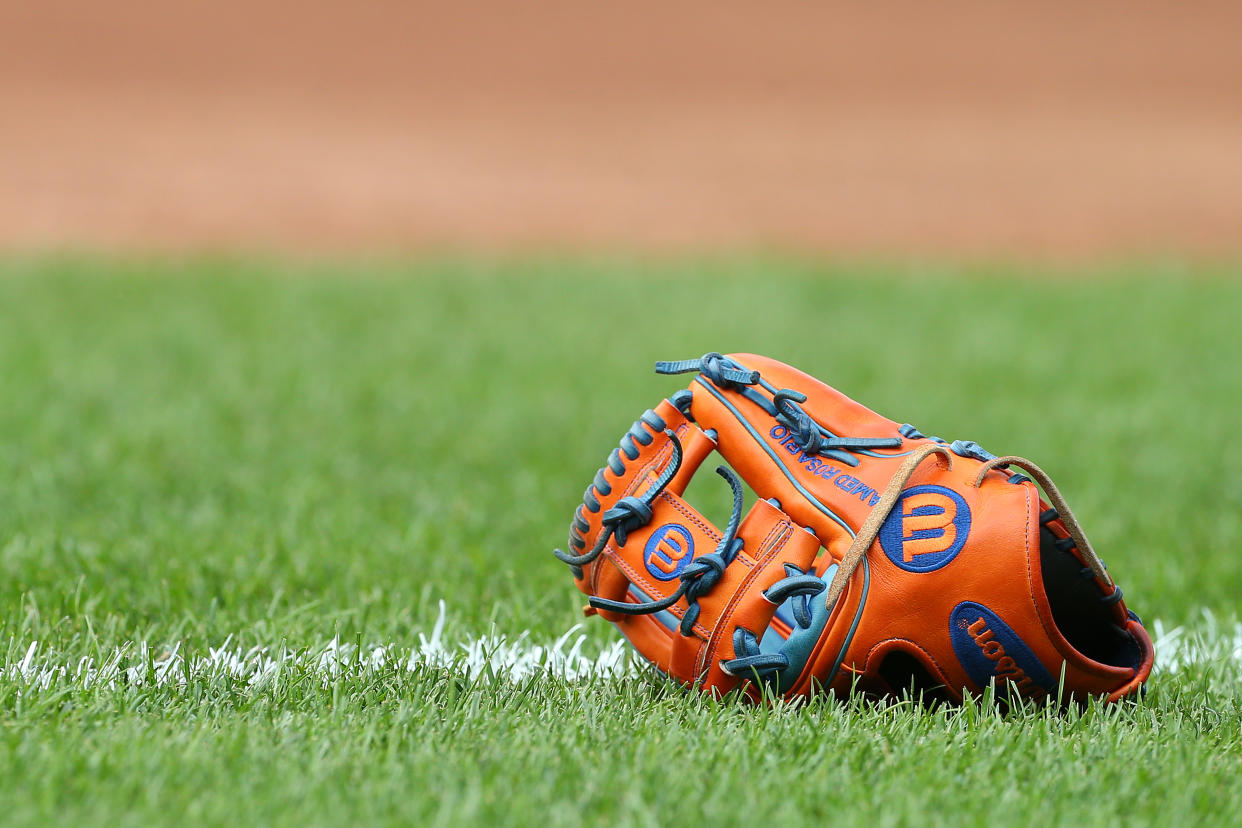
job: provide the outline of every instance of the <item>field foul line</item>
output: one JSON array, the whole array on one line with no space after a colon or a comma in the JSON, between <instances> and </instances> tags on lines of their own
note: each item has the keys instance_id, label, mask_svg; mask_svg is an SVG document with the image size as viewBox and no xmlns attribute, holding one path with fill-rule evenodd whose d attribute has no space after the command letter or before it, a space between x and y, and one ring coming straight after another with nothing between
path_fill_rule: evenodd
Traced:
<instances>
[{"instance_id":1,"label":"field foul line","mask_svg":"<svg viewBox=\"0 0 1242 828\"><path fill-rule=\"evenodd\" d=\"M186 653L180 644L152 646L145 642L126 642L101 659L90 657L73 658L41 647L37 640L24 647L11 640L8 652L25 652L19 659L7 658L0 667L0 681L24 692L58 689L151 686L183 688L192 683L224 678L256 692L280 679L318 676L325 680L374 677L426 669L453 671L471 680L519 680L540 674L570 680L592 677L621 677L636 674L638 663L624 641L613 642L592 655L586 652L587 637L576 626L549 644L533 643L525 632L511 641L502 635L484 635L453 643L445 642L446 608L440 601L440 613L429 638L420 633L417 647L390 645L360 648L335 638L318 647L299 648L255 646L245 651L231 645L232 638L204 653ZM1205 612L1203 626L1190 631L1183 627L1166 628L1159 620L1152 625L1156 647L1156 671L1170 674L1199 664L1242 668L1242 623L1221 624Z\"/></svg>"}]
</instances>

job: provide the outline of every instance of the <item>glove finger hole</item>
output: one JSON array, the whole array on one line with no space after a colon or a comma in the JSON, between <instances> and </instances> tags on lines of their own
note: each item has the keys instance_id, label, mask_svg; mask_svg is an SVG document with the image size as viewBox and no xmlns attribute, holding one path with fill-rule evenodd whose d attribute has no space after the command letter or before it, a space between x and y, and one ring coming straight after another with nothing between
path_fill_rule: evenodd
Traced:
<instances>
[{"instance_id":1,"label":"glove finger hole","mask_svg":"<svg viewBox=\"0 0 1242 828\"><path fill-rule=\"evenodd\" d=\"M720 531L724 530L733 508L733 496L731 488L723 483L720 477L716 474L699 473L692 478L681 497L697 511L706 518ZM743 493L743 502L742 515L747 514L757 499L756 495L746 482L739 477ZM728 468L727 464L722 462L715 464L708 462L706 466L713 468L718 465Z\"/></svg>"}]
</instances>

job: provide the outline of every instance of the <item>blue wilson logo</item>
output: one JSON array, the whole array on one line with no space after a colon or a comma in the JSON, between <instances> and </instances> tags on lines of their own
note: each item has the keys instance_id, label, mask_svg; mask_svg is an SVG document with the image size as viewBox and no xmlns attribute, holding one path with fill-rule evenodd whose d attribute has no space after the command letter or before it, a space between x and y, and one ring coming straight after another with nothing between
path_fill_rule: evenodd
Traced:
<instances>
[{"instance_id":1,"label":"blue wilson logo","mask_svg":"<svg viewBox=\"0 0 1242 828\"><path fill-rule=\"evenodd\" d=\"M992 679L996 679L997 689L1003 692L1010 683L1024 696L1040 697L1055 690L1056 683L1051 674L1022 640L1001 618L983 605L973 602L963 602L955 607L950 616L950 638L957 658L972 681L980 688L986 687Z\"/></svg>"},{"instance_id":2,"label":"blue wilson logo","mask_svg":"<svg viewBox=\"0 0 1242 828\"><path fill-rule=\"evenodd\" d=\"M685 526L674 522L658 527L644 546L644 563L649 573L658 580L667 581L677 578L693 558L694 550L693 536Z\"/></svg>"},{"instance_id":3,"label":"blue wilson logo","mask_svg":"<svg viewBox=\"0 0 1242 828\"><path fill-rule=\"evenodd\" d=\"M956 556L966 542L971 524L971 514L966 502L958 493L940 486L924 485L912 487L904 491L881 528L879 535L881 546L889 560L901 569L912 572L929 572L945 566Z\"/></svg>"}]
</instances>

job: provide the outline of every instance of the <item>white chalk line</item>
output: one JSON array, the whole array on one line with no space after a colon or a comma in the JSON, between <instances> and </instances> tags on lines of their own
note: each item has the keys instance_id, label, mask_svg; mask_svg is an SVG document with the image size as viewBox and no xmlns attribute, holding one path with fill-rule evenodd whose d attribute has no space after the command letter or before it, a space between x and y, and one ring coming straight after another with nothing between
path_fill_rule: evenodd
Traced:
<instances>
[{"instance_id":1,"label":"white chalk line","mask_svg":"<svg viewBox=\"0 0 1242 828\"><path fill-rule=\"evenodd\" d=\"M318 677L325 683L340 679L373 677L430 669L454 672L472 681L517 681L538 675L573 680L595 677L614 678L633 675L639 668L635 655L622 640L588 653L587 638L576 626L549 644L534 643L526 631L512 640L503 635L482 635L451 643L445 640L446 615L444 603L440 601L440 614L429 637L420 633L417 646L386 645L360 648L335 638L317 647L300 648L255 646L244 650L226 639L220 647L197 653L186 652L180 643L153 646L145 642L128 642L116 647L106 657L67 657L33 641L23 647L11 640L9 652L24 652L19 659L7 658L0 666L0 682L25 693L64 689L165 687L174 689L225 678L253 693L286 678ZM1171 673L1202 665L1242 667L1242 623L1221 624L1206 612L1202 624L1193 629L1166 626L1157 620L1151 627L1155 640L1157 673Z\"/></svg>"},{"instance_id":2,"label":"white chalk line","mask_svg":"<svg viewBox=\"0 0 1242 828\"><path fill-rule=\"evenodd\" d=\"M502 635L470 636L455 644L445 641L446 614L443 600L430 638L420 632L417 646L386 645L362 647L334 638L319 646L302 648L257 646L245 649L233 645L231 636L216 648L208 647L205 653L189 653L181 643L152 645L147 642L128 642L116 647L105 657L67 658L33 641L23 648L10 641L9 652L25 651L20 659L7 658L0 667L0 683L16 684L21 690L151 686L185 688L188 684L225 678L257 691L285 678L320 677L326 682L343 678L375 676L430 669L451 671L472 680L518 680L538 674L572 680L598 676L612 677L632 674L637 666L625 641L616 641L589 655L586 636L576 626L548 644L533 643L527 631L511 640Z\"/></svg>"}]
</instances>

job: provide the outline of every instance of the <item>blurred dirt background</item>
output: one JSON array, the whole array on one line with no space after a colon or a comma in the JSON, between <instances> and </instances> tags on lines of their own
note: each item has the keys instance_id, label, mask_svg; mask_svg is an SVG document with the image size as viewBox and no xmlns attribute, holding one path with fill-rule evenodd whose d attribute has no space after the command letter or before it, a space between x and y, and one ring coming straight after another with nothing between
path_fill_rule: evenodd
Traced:
<instances>
[{"instance_id":1,"label":"blurred dirt background","mask_svg":"<svg viewBox=\"0 0 1242 828\"><path fill-rule=\"evenodd\" d=\"M623 3L369 2L0 0L0 245L12 249L62 245L110 248L267 248L310 251L591 246L668 249L773 246L855 254L875 252L1052 255L1237 254L1242 238L1242 2L876 3L636 1Z\"/></svg>"}]
</instances>

